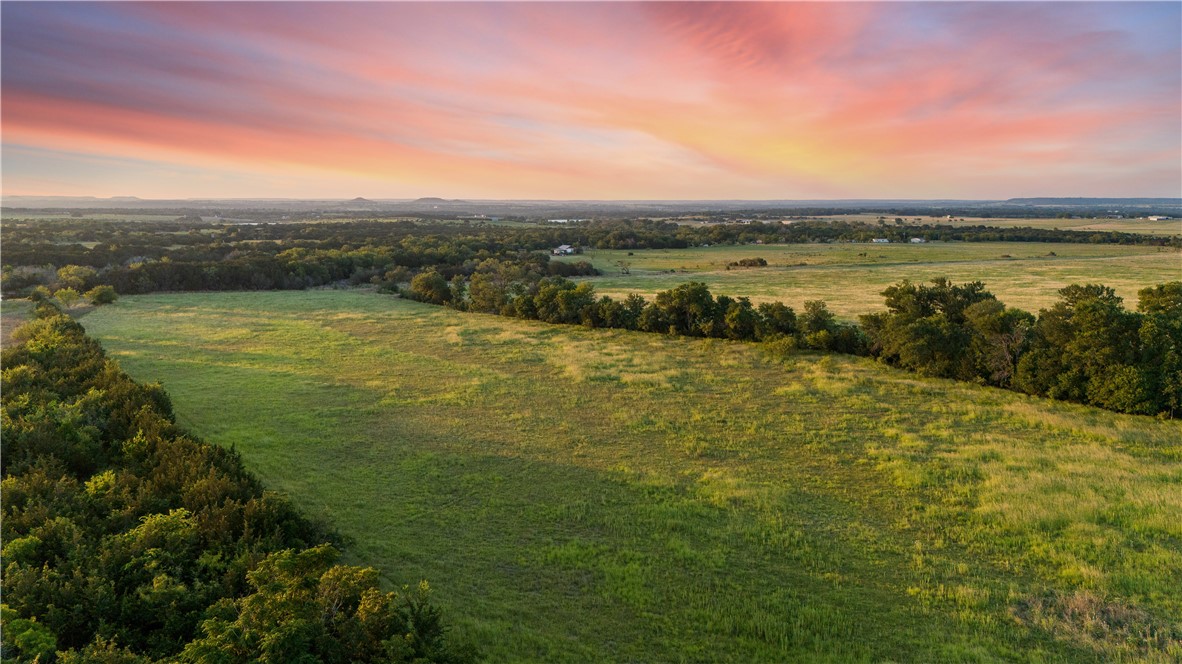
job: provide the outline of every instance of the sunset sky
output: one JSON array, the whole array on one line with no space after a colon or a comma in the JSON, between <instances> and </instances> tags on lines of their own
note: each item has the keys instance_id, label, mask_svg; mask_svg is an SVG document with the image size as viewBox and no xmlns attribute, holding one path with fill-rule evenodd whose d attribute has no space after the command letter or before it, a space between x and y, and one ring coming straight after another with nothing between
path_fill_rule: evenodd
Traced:
<instances>
[{"instance_id":1,"label":"sunset sky","mask_svg":"<svg viewBox=\"0 0 1182 664\"><path fill-rule=\"evenodd\" d=\"M228 197L654 199L1005 198L1019 196L1182 196L1182 2L1130 3L30 3L4 1L2 10L2 188L5 195L133 195L145 198Z\"/></svg>"}]
</instances>

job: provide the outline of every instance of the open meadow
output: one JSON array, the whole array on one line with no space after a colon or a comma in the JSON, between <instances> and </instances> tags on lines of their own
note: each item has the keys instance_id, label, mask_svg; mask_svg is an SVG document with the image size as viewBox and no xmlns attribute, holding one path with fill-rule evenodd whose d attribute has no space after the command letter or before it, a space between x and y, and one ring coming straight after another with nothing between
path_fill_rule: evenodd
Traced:
<instances>
[{"instance_id":1,"label":"open meadow","mask_svg":"<svg viewBox=\"0 0 1182 664\"><path fill-rule=\"evenodd\" d=\"M592 278L598 292L620 298L634 292L648 297L690 280L705 282L715 294L750 297L753 302L781 301L799 311L806 300L821 299L840 317L855 319L858 315L884 309L881 291L905 278L917 283L945 276L958 283L979 280L1004 303L1033 313L1056 302L1060 288L1075 283L1100 283L1114 288L1130 308L1135 307L1138 289L1182 278L1182 253L1177 248L1096 244L1039 243L960 243L933 242L921 244L875 243L748 245L646 250L590 250L580 256L561 257L554 260L590 260L604 275ZM769 266L755 268L731 267L727 264L754 257L764 258ZM630 274L621 274L621 262L627 265Z\"/></svg>"},{"instance_id":2,"label":"open meadow","mask_svg":"<svg viewBox=\"0 0 1182 664\"><path fill-rule=\"evenodd\" d=\"M32 317L33 303L27 300L2 300L0 304L0 347L8 347L12 341L12 332L25 323Z\"/></svg>"},{"instance_id":3,"label":"open meadow","mask_svg":"<svg viewBox=\"0 0 1182 664\"><path fill-rule=\"evenodd\" d=\"M234 447L270 487L288 494L308 514L328 521L351 541L352 563L375 565L392 586L428 579L457 636L478 645L490 661L976 662L995 661L1178 661L1182 649L1182 422L1119 414L950 381L919 378L857 357L775 354L759 345L562 326L457 312L362 290L128 296L81 318L84 325L136 379L163 382L182 424L212 442ZM773 263L816 260L810 270L859 270L878 279L880 265L842 266L843 250L910 259L890 247L754 247L685 254L687 268L749 251ZM1120 255L1091 263L1081 247L1075 263L1118 272L1145 260L1144 275L1178 258L1139 248L1087 247ZM1041 252L1032 245L971 246L988 265L987 253ZM845 314L870 308L822 295ZM787 266L740 274L787 274Z\"/></svg>"},{"instance_id":4,"label":"open meadow","mask_svg":"<svg viewBox=\"0 0 1182 664\"><path fill-rule=\"evenodd\" d=\"M1066 218L1050 217L1038 218L1016 217L989 217L957 216L952 218L924 216L903 216L886 213L868 213L860 213L820 216L815 219L869 223L876 223L880 218L890 223L899 217L910 223L959 227L970 226L985 226L1003 228L1029 228L1080 231L1111 231L1163 236L1182 235L1182 219L1176 218L1154 220L1146 217L1128 218Z\"/></svg>"}]
</instances>

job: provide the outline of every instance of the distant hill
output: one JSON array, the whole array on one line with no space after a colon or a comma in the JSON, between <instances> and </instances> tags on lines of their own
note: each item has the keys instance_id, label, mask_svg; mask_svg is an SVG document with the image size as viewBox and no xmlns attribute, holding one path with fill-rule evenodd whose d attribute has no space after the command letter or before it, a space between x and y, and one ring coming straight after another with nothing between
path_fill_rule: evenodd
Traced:
<instances>
[{"instance_id":1,"label":"distant hill","mask_svg":"<svg viewBox=\"0 0 1182 664\"><path fill-rule=\"evenodd\" d=\"M437 197L421 197L412 202L416 204L467 204L468 201L460 199L445 199Z\"/></svg>"},{"instance_id":2,"label":"distant hill","mask_svg":"<svg viewBox=\"0 0 1182 664\"><path fill-rule=\"evenodd\" d=\"M1182 198L1085 198L1081 197L1069 198L1035 197L1037 198L1013 198L1006 200L1002 204L1048 206L1117 206L1121 205L1128 206L1155 206L1159 205L1174 206L1182 206Z\"/></svg>"},{"instance_id":3,"label":"distant hill","mask_svg":"<svg viewBox=\"0 0 1182 664\"><path fill-rule=\"evenodd\" d=\"M431 196L414 199L393 199L356 197L349 199L279 199L257 198L223 199L142 199L130 196L108 198L55 196L3 196L0 203L9 212L22 209L93 210L133 213L140 211L196 212L200 213L266 211L281 214L389 214L518 216L528 218L588 218L650 216L660 217L688 213L708 213L837 214L849 212L878 212L900 215L972 216L985 211L991 216L1006 215L1029 216L1052 215L1065 211L1078 214L1118 211L1137 215L1160 214L1178 216L1182 211L1182 198L1132 198L1038 197L985 200L923 199L693 200L567 200L453 199Z\"/></svg>"}]
</instances>

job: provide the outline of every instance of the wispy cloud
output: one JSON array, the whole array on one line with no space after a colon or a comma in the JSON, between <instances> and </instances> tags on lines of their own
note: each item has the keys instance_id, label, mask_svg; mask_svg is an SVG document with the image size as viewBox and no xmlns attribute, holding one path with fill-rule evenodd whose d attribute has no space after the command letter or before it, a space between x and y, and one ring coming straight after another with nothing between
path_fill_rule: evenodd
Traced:
<instances>
[{"instance_id":1,"label":"wispy cloud","mask_svg":"<svg viewBox=\"0 0 1182 664\"><path fill-rule=\"evenodd\" d=\"M279 191L290 180L292 195L567 197L714 197L925 196L987 197L1029 194L1182 195L1182 6L1172 3L457 3L3 3L3 136L5 144L107 157L137 157L172 168L254 172ZM175 178L151 178L140 167L123 191L145 195L189 195ZM47 193L21 170L22 160L5 159L5 193ZM112 174L88 190L86 165L73 172L73 190L104 195ZM226 195L252 195L219 178ZM322 191L305 191L319 173Z\"/></svg>"}]
</instances>

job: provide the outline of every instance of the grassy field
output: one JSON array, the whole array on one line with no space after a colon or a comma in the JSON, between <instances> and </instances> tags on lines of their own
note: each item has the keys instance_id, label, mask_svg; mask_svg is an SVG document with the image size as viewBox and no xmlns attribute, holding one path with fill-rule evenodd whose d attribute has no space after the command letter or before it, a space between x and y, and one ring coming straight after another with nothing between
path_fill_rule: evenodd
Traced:
<instances>
[{"instance_id":1,"label":"grassy field","mask_svg":"<svg viewBox=\"0 0 1182 664\"><path fill-rule=\"evenodd\" d=\"M883 308L881 290L901 280L927 281L944 275L957 282L980 280L1004 303L1035 312L1056 302L1058 289L1073 283L1102 283L1114 288L1134 308L1139 288L1182 278L1182 253L1176 249L1138 246L1040 243L930 243L920 244L819 244L722 246L703 248L654 250L593 250L581 256L565 257L558 260L589 260L605 274L593 279L599 293L621 297L633 291L648 296L692 279L707 283L715 294L746 295L756 302L778 300L800 310L806 300L823 299L835 313L848 319ZM751 257L763 257L770 265L760 268L727 268L728 263ZM620 260L630 264L630 275L621 275Z\"/></svg>"},{"instance_id":2,"label":"grassy field","mask_svg":"<svg viewBox=\"0 0 1182 664\"><path fill-rule=\"evenodd\" d=\"M773 356L757 345L556 326L459 312L358 291L128 296L81 319L134 377L164 382L184 426L216 443L234 446L269 486L287 493L310 515L327 519L352 540L353 562L376 565L392 585L429 579L454 628L495 662L1177 661L1182 645L1182 424L1033 399L1002 391L911 376L856 357Z\"/></svg>"},{"instance_id":3,"label":"grassy field","mask_svg":"<svg viewBox=\"0 0 1182 664\"><path fill-rule=\"evenodd\" d=\"M33 303L27 300L5 300L0 302L0 347L7 347L12 341L12 332L30 318L33 310Z\"/></svg>"},{"instance_id":4,"label":"grassy field","mask_svg":"<svg viewBox=\"0 0 1182 664\"><path fill-rule=\"evenodd\" d=\"M882 213L858 213L860 214L831 215L817 218L824 220L835 220L874 223L881 217L891 224L896 217L912 224L964 226L985 226L1007 228L1029 228L1089 231L1112 231L1163 236L1182 235L1182 219L1152 220L1145 218L1126 218L1064 219L1052 217L1042 218L967 217L956 217L952 219L924 215L919 217L912 216L904 217Z\"/></svg>"}]
</instances>

